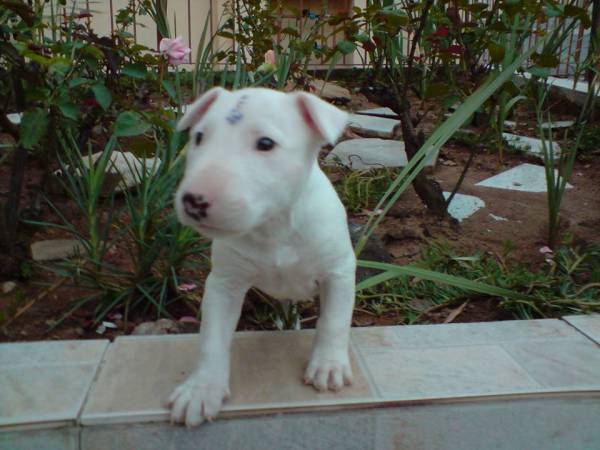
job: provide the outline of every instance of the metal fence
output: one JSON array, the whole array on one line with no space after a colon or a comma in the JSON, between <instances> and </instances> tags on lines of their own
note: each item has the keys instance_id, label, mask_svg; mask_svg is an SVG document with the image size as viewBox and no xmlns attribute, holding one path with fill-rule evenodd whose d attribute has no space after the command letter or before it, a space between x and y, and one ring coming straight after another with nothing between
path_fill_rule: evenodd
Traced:
<instances>
[{"instance_id":1,"label":"metal fence","mask_svg":"<svg viewBox=\"0 0 600 450\"><path fill-rule=\"evenodd\" d=\"M194 63L195 51L200 41L207 16L210 15L208 24L211 35L217 30L224 11L226 0L168 0L168 19L173 34L183 37L184 41L194 50L190 56L189 63ZM115 18L118 11L131 4L135 5L140 0L77 0L77 9L90 11L93 15L86 19L97 34L102 35L114 32L117 26ZM590 32L579 25L567 38L561 47L559 54L560 65L553 70L553 75L563 77L573 76L579 63L586 58L589 50ZM154 49L158 49L158 34L154 23L148 15L137 15L132 26L128 29L138 43ZM316 19L305 18L299 19L282 15L279 20L283 26L293 26L301 32L317 23ZM365 50L358 49L354 54L346 55L337 63L337 67L349 67L360 66L367 58ZM325 0L287 0L300 10L318 12ZM353 6L365 6L367 0L328 0L328 4L338 10L350 11ZM335 46L342 36L333 34L327 40L320 45ZM217 38L214 43L218 48L232 45L227 39ZM539 24L542 30L550 32L555 24L555 20L551 20L545 24ZM411 42L411 35L405 33L403 41L407 52ZM311 65L315 68L324 66L324 62L314 58ZM579 6L588 8L591 0L576 0ZM527 45L533 45L538 37L531 37ZM328 35L332 31L324 27L323 34ZM281 44L283 38L275 37ZM487 0L491 8L492 0ZM64 14L69 13L65 9Z\"/></svg>"}]
</instances>

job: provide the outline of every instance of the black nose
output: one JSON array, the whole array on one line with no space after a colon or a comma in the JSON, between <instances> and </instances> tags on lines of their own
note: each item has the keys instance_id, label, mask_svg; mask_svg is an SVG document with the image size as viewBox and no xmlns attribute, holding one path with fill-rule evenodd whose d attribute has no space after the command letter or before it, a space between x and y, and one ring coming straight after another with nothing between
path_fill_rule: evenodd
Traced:
<instances>
[{"instance_id":1,"label":"black nose","mask_svg":"<svg viewBox=\"0 0 600 450\"><path fill-rule=\"evenodd\" d=\"M193 219L199 221L202 219L207 217L207 210L211 204L204 200L203 195L197 195L189 193L185 193L182 198L183 207L186 214Z\"/></svg>"}]
</instances>

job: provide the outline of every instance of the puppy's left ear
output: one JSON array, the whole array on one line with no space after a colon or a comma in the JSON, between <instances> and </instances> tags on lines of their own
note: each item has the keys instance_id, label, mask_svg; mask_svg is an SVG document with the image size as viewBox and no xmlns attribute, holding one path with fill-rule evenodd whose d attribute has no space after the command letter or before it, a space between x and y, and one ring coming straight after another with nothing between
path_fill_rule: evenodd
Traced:
<instances>
[{"instance_id":1,"label":"puppy's left ear","mask_svg":"<svg viewBox=\"0 0 600 450\"><path fill-rule=\"evenodd\" d=\"M316 96L305 92L298 92L293 94L296 105L299 109L303 122L309 129L321 142L325 143L334 144L347 126L349 119L349 114L334 106L328 103Z\"/></svg>"}]
</instances>

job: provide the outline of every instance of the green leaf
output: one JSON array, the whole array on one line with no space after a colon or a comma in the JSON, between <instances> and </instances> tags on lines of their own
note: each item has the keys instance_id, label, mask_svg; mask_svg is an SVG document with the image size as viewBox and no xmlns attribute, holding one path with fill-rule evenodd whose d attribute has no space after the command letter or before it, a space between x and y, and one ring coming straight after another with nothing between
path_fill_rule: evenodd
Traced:
<instances>
[{"instance_id":1,"label":"green leaf","mask_svg":"<svg viewBox=\"0 0 600 450\"><path fill-rule=\"evenodd\" d=\"M400 27L408 25L409 20L408 16L402 11L394 9L395 10L383 10L379 13L384 22L389 25L395 27Z\"/></svg>"},{"instance_id":2,"label":"green leaf","mask_svg":"<svg viewBox=\"0 0 600 450\"><path fill-rule=\"evenodd\" d=\"M126 111L121 113L120 113L115 122L114 131L115 136L120 137L127 137L136 136L144 133L152 126L146 121L142 115L134 111Z\"/></svg>"},{"instance_id":3,"label":"green leaf","mask_svg":"<svg viewBox=\"0 0 600 450\"><path fill-rule=\"evenodd\" d=\"M377 269L384 271L384 272L364 280L356 286L356 291L372 287L390 279L402 276L411 276L426 280L449 285L466 290L494 296L509 298L527 298L526 295L503 288L443 273L417 267L412 265L402 266L395 265L370 261L358 260L358 267Z\"/></svg>"},{"instance_id":4,"label":"green leaf","mask_svg":"<svg viewBox=\"0 0 600 450\"><path fill-rule=\"evenodd\" d=\"M74 88L85 84L91 81L91 80L85 78L79 77L74 77L69 83L69 88Z\"/></svg>"},{"instance_id":5,"label":"green leaf","mask_svg":"<svg viewBox=\"0 0 600 450\"><path fill-rule=\"evenodd\" d=\"M147 70L146 66L140 63L136 63L134 64L128 64L124 66L122 70L122 74L126 75L133 78L140 79L145 79L147 74Z\"/></svg>"},{"instance_id":6,"label":"green leaf","mask_svg":"<svg viewBox=\"0 0 600 450\"><path fill-rule=\"evenodd\" d=\"M352 53L356 50L356 44L352 42L344 40L337 42L336 46L339 51L343 54L346 55Z\"/></svg>"},{"instance_id":7,"label":"green leaf","mask_svg":"<svg viewBox=\"0 0 600 450\"><path fill-rule=\"evenodd\" d=\"M100 105L104 110L108 109L112 100L112 94L101 82L92 86L92 90L94 94L96 99Z\"/></svg>"},{"instance_id":8,"label":"green leaf","mask_svg":"<svg viewBox=\"0 0 600 450\"><path fill-rule=\"evenodd\" d=\"M360 33L355 36L356 41L357 41L364 44L365 42L369 42L370 40L370 36L365 33Z\"/></svg>"},{"instance_id":9,"label":"green leaf","mask_svg":"<svg viewBox=\"0 0 600 450\"><path fill-rule=\"evenodd\" d=\"M550 72L548 68L541 67L537 66L532 66L527 69L527 72L531 73L531 74L540 78L546 78L550 76Z\"/></svg>"},{"instance_id":10,"label":"green leaf","mask_svg":"<svg viewBox=\"0 0 600 450\"><path fill-rule=\"evenodd\" d=\"M35 108L24 112L21 123L21 145L26 149L31 149L37 145L46 133L48 126L48 111L40 108Z\"/></svg>"},{"instance_id":11,"label":"green leaf","mask_svg":"<svg viewBox=\"0 0 600 450\"><path fill-rule=\"evenodd\" d=\"M59 108L63 115L68 118L73 120L77 120L79 117L79 109L75 104L69 103L64 103L59 105Z\"/></svg>"},{"instance_id":12,"label":"green leaf","mask_svg":"<svg viewBox=\"0 0 600 450\"><path fill-rule=\"evenodd\" d=\"M162 85L168 94L171 99L177 102L178 98L176 90L172 83L168 80L166 80L166 79L162 81Z\"/></svg>"}]
</instances>

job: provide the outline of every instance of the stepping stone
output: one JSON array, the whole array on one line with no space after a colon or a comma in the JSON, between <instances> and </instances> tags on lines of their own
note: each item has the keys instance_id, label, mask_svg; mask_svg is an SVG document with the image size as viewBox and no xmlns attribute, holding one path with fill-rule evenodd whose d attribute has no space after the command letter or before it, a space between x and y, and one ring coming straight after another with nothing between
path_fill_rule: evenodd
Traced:
<instances>
[{"instance_id":1,"label":"stepping stone","mask_svg":"<svg viewBox=\"0 0 600 450\"><path fill-rule=\"evenodd\" d=\"M121 152L115 151L110 155L110 160L107 166L107 180L101 194L104 196L111 195L114 186L114 192L122 192L140 184L145 169L147 175L150 176L158 171L162 161L158 157L148 158L141 158L130 152ZM102 151L91 155L91 160L93 165L101 157ZM81 161L84 166L89 168L89 159L85 156Z\"/></svg>"},{"instance_id":2,"label":"stepping stone","mask_svg":"<svg viewBox=\"0 0 600 450\"><path fill-rule=\"evenodd\" d=\"M351 94L349 90L343 87L333 83L322 80L310 80L310 86L311 90L317 95L325 99L334 100L343 100L350 101L351 97Z\"/></svg>"},{"instance_id":3,"label":"stepping stone","mask_svg":"<svg viewBox=\"0 0 600 450\"><path fill-rule=\"evenodd\" d=\"M528 154L539 158L543 160L544 156L543 145L541 140L536 138L521 136L509 133L503 133L503 136L509 145ZM560 158L561 150L560 146L554 141L552 142L553 156L555 160Z\"/></svg>"},{"instance_id":4,"label":"stepping stone","mask_svg":"<svg viewBox=\"0 0 600 450\"><path fill-rule=\"evenodd\" d=\"M575 125L575 121L573 120L567 120L563 121L547 122L541 124L541 128L545 130L551 129L553 130L558 129L569 128Z\"/></svg>"},{"instance_id":5,"label":"stepping stone","mask_svg":"<svg viewBox=\"0 0 600 450\"><path fill-rule=\"evenodd\" d=\"M22 117L22 113L9 113L11 114L7 114L6 116L10 122L14 125L20 125Z\"/></svg>"},{"instance_id":6,"label":"stepping stone","mask_svg":"<svg viewBox=\"0 0 600 450\"><path fill-rule=\"evenodd\" d=\"M485 206L485 202L481 199L475 196L461 194L457 193L448 207L448 214L460 222L474 214L477 211ZM447 201L451 193L449 192L443 192L444 197Z\"/></svg>"},{"instance_id":7,"label":"stepping stone","mask_svg":"<svg viewBox=\"0 0 600 450\"><path fill-rule=\"evenodd\" d=\"M399 116L394 112L394 111L387 107L380 107L378 108L374 108L365 110L361 110L357 112L357 114L368 115L385 115L395 117Z\"/></svg>"},{"instance_id":8,"label":"stepping stone","mask_svg":"<svg viewBox=\"0 0 600 450\"><path fill-rule=\"evenodd\" d=\"M407 163L407 156L404 147L404 142L400 141L374 138L364 138L344 141L337 145L326 157L324 161L339 161L345 166L353 170L361 170L388 167L404 167ZM427 165L431 167L434 165L435 158L431 158Z\"/></svg>"},{"instance_id":9,"label":"stepping stone","mask_svg":"<svg viewBox=\"0 0 600 450\"><path fill-rule=\"evenodd\" d=\"M7 294L13 291L17 286L17 285L15 282L11 281L7 281L3 283L1 289L3 294Z\"/></svg>"},{"instance_id":10,"label":"stepping stone","mask_svg":"<svg viewBox=\"0 0 600 450\"><path fill-rule=\"evenodd\" d=\"M157 172L161 164L160 158L140 158L130 152L113 152L110 157L110 161L107 167L108 174L119 175L121 179L116 188L116 192L121 192L139 184L143 176L145 170L148 176ZM100 152L92 155L92 162L96 162L102 153ZM84 157L83 163L88 167L89 161Z\"/></svg>"},{"instance_id":11,"label":"stepping stone","mask_svg":"<svg viewBox=\"0 0 600 450\"><path fill-rule=\"evenodd\" d=\"M353 114L350 116L349 127L353 130L367 137L391 138L393 129L400 121L398 120L358 114Z\"/></svg>"},{"instance_id":12,"label":"stepping stone","mask_svg":"<svg viewBox=\"0 0 600 450\"><path fill-rule=\"evenodd\" d=\"M545 168L542 166L531 164L522 164L492 177L484 180L475 185L478 186L488 187L526 192L547 192ZM571 184L567 183L567 189L574 187ZM558 176L558 172L555 169L555 176Z\"/></svg>"},{"instance_id":13,"label":"stepping stone","mask_svg":"<svg viewBox=\"0 0 600 450\"><path fill-rule=\"evenodd\" d=\"M33 243L31 246L32 259L39 262L63 259L73 256L78 253L85 251L85 247L78 240L70 239L56 239L54 240L44 240Z\"/></svg>"}]
</instances>

